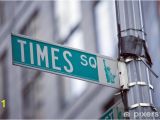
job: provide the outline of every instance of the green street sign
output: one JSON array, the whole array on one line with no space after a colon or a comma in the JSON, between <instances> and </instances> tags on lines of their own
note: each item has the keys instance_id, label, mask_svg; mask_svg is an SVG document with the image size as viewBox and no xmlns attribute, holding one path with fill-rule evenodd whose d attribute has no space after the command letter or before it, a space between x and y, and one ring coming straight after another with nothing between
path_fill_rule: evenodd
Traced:
<instances>
[{"instance_id":1,"label":"green street sign","mask_svg":"<svg viewBox=\"0 0 160 120\"><path fill-rule=\"evenodd\" d=\"M53 43L47 43L43 41L37 40L25 36L13 34L11 35L12 51L12 61L14 65L17 65L30 68L41 70L47 72L54 73L60 75L64 75L66 76L84 80L90 82L106 85L111 87L120 88L119 82L118 69L118 62L107 57L89 53L87 52L78 50Z\"/></svg>"},{"instance_id":2,"label":"green street sign","mask_svg":"<svg viewBox=\"0 0 160 120\"><path fill-rule=\"evenodd\" d=\"M102 115L100 119L103 120L114 120L115 119L120 120L124 119L124 115L123 117L124 111L124 106L121 100L120 100L116 103Z\"/></svg>"}]
</instances>

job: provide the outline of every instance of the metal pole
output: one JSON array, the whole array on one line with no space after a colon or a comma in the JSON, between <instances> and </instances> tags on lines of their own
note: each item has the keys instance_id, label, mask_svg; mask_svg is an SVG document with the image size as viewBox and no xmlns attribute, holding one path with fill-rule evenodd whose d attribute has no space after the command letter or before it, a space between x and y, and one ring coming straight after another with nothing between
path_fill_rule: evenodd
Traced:
<instances>
[{"instance_id":1,"label":"metal pole","mask_svg":"<svg viewBox=\"0 0 160 120\"><path fill-rule=\"evenodd\" d=\"M150 67L151 67L152 63L146 47L146 42L145 38L146 34L144 30L143 20L142 9L141 0L137 1L131 0L133 1L116 1L117 24L118 31L119 45L119 60L126 63L128 76L128 85L129 89L122 92L122 96L124 99L125 111L129 110L129 114L123 117L125 117L133 119L136 118L141 119L143 118L152 119L156 116L149 114L155 112L153 108L154 108L152 98L153 87L151 82L151 78L150 76L151 72L149 71L148 66ZM144 61L146 64L143 63Z\"/></svg>"}]
</instances>

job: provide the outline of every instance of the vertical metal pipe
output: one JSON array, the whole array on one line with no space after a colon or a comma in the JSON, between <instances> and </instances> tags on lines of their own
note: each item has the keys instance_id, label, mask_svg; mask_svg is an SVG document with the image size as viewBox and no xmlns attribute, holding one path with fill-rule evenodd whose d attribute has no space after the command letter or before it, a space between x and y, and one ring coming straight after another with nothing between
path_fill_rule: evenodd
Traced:
<instances>
[{"instance_id":1,"label":"vertical metal pipe","mask_svg":"<svg viewBox=\"0 0 160 120\"><path fill-rule=\"evenodd\" d=\"M153 104L152 97L152 93L153 89L151 87L151 81L150 72L144 63L136 58L135 58L132 56L127 56L132 59L131 60L130 62L126 62L124 57L121 53L121 47L123 47L121 43L122 37L126 37L133 36L138 39L140 38L141 39L145 41L145 37L143 21L142 8L141 2L140 0L136 1L132 0L133 1L116 1L117 22L118 30L119 44L120 42L119 51L119 58L123 58L127 65L128 74L129 84L129 88L130 88L127 94L127 98L129 109L130 107L129 111L131 112L132 116L131 118L135 118L134 114L132 113L137 112L152 112L153 110L151 104ZM143 52L145 52L144 48L142 48L142 55L146 53ZM141 115L136 118L143 118L146 116L141 116ZM128 39L129 42L132 39Z\"/></svg>"}]
</instances>

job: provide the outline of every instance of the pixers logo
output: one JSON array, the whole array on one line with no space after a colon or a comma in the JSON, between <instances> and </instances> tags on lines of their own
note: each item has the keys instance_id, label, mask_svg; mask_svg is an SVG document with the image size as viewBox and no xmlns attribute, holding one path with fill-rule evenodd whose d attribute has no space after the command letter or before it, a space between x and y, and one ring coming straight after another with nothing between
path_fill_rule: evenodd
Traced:
<instances>
[{"instance_id":1,"label":"pixers logo","mask_svg":"<svg viewBox=\"0 0 160 120\"><path fill-rule=\"evenodd\" d=\"M105 76L106 74L107 83L109 83L114 84L115 82L115 78L116 76L115 75L111 73L111 69L108 65L107 67L105 60L103 59L104 66Z\"/></svg>"}]
</instances>

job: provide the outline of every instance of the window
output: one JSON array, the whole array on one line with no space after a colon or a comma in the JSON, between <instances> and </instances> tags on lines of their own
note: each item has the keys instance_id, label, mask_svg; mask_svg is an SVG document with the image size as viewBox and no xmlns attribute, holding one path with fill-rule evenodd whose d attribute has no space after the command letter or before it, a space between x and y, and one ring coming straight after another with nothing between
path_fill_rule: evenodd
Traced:
<instances>
[{"instance_id":1,"label":"window","mask_svg":"<svg viewBox=\"0 0 160 120\"><path fill-rule=\"evenodd\" d=\"M64 83L65 81L65 88L66 102L70 103L71 102L81 95L85 89L87 84L85 83L87 82L75 79L67 78L66 76ZM67 46L78 49L82 49L82 50L84 49L83 42L83 36L82 31L78 29L78 31L77 29L73 35L72 35L70 39L66 45Z\"/></svg>"},{"instance_id":2,"label":"window","mask_svg":"<svg viewBox=\"0 0 160 120\"><path fill-rule=\"evenodd\" d=\"M80 27L81 15L81 4L79 0L74 0L76 1L56 1L55 9L56 11L56 18L58 23L59 37L60 40L66 40L63 42L67 43L65 45L73 48L80 49L84 49L83 37L83 33ZM79 80L66 77L64 77L64 95L65 93L64 100L65 98L64 102L67 104L69 104L71 103L81 95L85 89L87 84L86 82Z\"/></svg>"},{"instance_id":3,"label":"window","mask_svg":"<svg viewBox=\"0 0 160 120\"><path fill-rule=\"evenodd\" d=\"M99 44L98 44L100 49L100 53L106 56L108 56L116 59L117 57L118 50L117 49L118 40L117 37L117 30L116 16L115 5L115 1L109 1L103 0L97 4L95 8L96 24L97 28L97 32Z\"/></svg>"},{"instance_id":4,"label":"window","mask_svg":"<svg viewBox=\"0 0 160 120\"><path fill-rule=\"evenodd\" d=\"M69 33L72 28L79 22L81 17L80 10L80 1L76 0L72 1L71 0L69 1L56 1L56 6L55 4L56 10L55 8L56 12L56 16L58 25L59 33L59 35L60 39L64 39Z\"/></svg>"},{"instance_id":5,"label":"window","mask_svg":"<svg viewBox=\"0 0 160 120\"><path fill-rule=\"evenodd\" d=\"M21 3L20 1L15 1L17 2L13 1L0 1L0 26L2 26L12 19L14 15L14 11L18 8Z\"/></svg>"},{"instance_id":6,"label":"window","mask_svg":"<svg viewBox=\"0 0 160 120\"><path fill-rule=\"evenodd\" d=\"M23 105L24 109L23 114L24 114L24 118L33 118L38 117L39 119L39 116L37 115L40 110L41 112L41 109L43 102L40 94L42 93L40 91L41 87L39 80L41 80L41 76L42 77L40 72L36 72L38 73L32 78L34 80L28 84L27 85L23 90L23 97L24 107Z\"/></svg>"},{"instance_id":7,"label":"window","mask_svg":"<svg viewBox=\"0 0 160 120\"><path fill-rule=\"evenodd\" d=\"M39 72L41 71L35 70L24 68L22 68L23 84L23 92L22 90L23 98L23 112L24 118L38 118L41 116L37 113L42 110L41 109L43 102L42 98L40 96L42 88L41 84L41 80L43 79L41 75L43 73ZM36 38L39 38L40 36L40 27L41 29L39 18L40 20L39 15L40 17L39 12L37 8L33 13L29 20L27 22L23 27L23 29L21 29L20 34L26 35L29 36Z\"/></svg>"},{"instance_id":8,"label":"window","mask_svg":"<svg viewBox=\"0 0 160 120\"><path fill-rule=\"evenodd\" d=\"M39 10L35 10L28 21L23 27L23 28L20 32L20 34L31 36L35 38L37 37L39 28L39 19L38 14L39 16L38 11Z\"/></svg>"},{"instance_id":9,"label":"window","mask_svg":"<svg viewBox=\"0 0 160 120\"><path fill-rule=\"evenodd\" d=\"M20 34L31 36L35 38L37 37L38 33L38 28L39 30L38 23L39 23L38 20L38 11L34 11L32 15L30 20L28 21L20 32ZM24 80L23 83L24 81L23 87L25 87L28 83L32 81L32 77L33 78L36 73L37 75L37 71L35 70L23 68L22 71L22 75Z\"/></svg>"}]
</instances>

